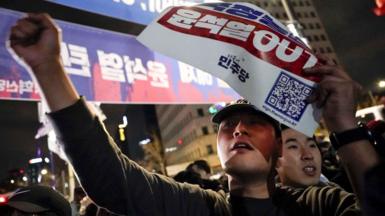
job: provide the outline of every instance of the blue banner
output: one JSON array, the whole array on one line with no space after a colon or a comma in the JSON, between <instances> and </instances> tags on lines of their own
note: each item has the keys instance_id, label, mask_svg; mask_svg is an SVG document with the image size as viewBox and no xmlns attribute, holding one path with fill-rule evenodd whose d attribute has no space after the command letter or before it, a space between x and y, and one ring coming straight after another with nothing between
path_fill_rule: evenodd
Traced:
<instances>
[{"instance_id":1,"label":"blue banner","mask_svg":"<svg viewBox=\"0 0 385 216\"><path fill-rule=\"evenodd\" d=\"M152 51L147 48L137 41L134 36L98 29L60 21L56 21L62 30L63 38L61 53L63 64L77 90L89 100L94 101L117 103L215 103L219 101L230 101L240 97L227 84L211 75L186 64ZM3 42L0 47L0 99L40 100L37 86L33 81L27 69L17 62L12 56L5 43L8 39L8 33L11 27L23 14L11 10L0 9L0 38Z\"/></svg>"},{"instance_id":2,"label":"blue banner","mask_svg":"<svg viewBox=\"0 0 385 216\"><path fill-rule=\"evenodd\" d=\"M158 14L168 7L172 6L176 6L187 5L185 6L193 5L199 3L209 2L213 2L213 0L52 0L49 2L53 2L67 6L79 9L112 17L133 22L145 25L149 24Z\"/></svg>"}]
</instances>

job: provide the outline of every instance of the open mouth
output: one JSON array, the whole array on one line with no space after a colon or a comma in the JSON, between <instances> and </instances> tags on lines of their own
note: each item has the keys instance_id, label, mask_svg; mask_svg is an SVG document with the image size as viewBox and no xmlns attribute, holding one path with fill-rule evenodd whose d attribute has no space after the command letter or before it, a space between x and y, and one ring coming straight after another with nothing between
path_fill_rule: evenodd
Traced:
<instances>
[{"instance_id":1,"label":"open mouth","mask_svg":"<svg viewBox=\"0 0 385 216\"><path fill-rule=\"evenodd\" d=\"M303 170L306 175L313 176L316 174L316 167L311 165L310 165L303 167Z\"/></svg>"},{"instance_id":2,"label":"open mouth","mask_svg":"<svg viewBox=\"0 0 385 216\"><path fill-rule=\"evenodd\" d=\"M240 142L239 143L235 143L231 149L232 150L244 149L249 150L253 150L252 146L246 143Z\"/></svg>"}]
</instances>

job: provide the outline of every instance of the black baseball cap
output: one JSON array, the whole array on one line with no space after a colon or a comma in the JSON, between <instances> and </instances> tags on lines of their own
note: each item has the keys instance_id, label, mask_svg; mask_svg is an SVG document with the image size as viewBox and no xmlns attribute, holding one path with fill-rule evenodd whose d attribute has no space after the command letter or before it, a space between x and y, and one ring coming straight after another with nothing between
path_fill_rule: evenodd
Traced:
<instances>
[{"instance_id":1,"label":"black baseball cap","mask_svg":"<svg viewBox=\"0 0 385 216\"><path fill-rule=\"evenodd\" d=\"M275 129L276 130L276 134L279 135L281 131L279 122L274 119L262 111L258 109L255 105L251 104L248 100L244 99L239 99L231 102L221 109L216 113L214 115L211 120L213 123L220 124L224 119L237 112L243 111L248 112L254 113L254 114L263 116L267 120L268 120Z\"/></svg>"},{"instance_id":2,"label":"black baseball cap","mask_svg":"<svg viewBox=\"0 0 385 216\"><path fill-rule=\"evenodd\" d=\"M39 213L50 212L54 213L59 216L71 216L71 209L70 204L62 195L49 187L36 185L18 189L9 195L7 205L13 208L23 212L30 213Z\"/></svg>"}]
</instances>

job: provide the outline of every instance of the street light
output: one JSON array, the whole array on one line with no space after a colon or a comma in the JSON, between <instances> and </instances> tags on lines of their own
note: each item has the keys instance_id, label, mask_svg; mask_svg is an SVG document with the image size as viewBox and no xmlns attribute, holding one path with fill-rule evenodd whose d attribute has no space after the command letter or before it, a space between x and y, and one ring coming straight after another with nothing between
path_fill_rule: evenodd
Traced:
<instances>
[{"instance_id":1,"label":"street light","mask_svg":"<svg viewBox=\"0 0 385 216\"><path fill-rule=\"evenodd\" d=\"M7 203L7 196L3 195L0 195L0 204Z\"/></svg>"},{"instance_id":2,"label":"street light","mask_svg":"<svg viewBox=\"0 0 385 216\"><path fill-rule=\"evenodd\" d=\"M165 148L165 151L166 153L176 151L177 149L177 147L168 147L170 148Z\"/></svg>"},{"instance_id":3,"label":"street light","mask_svg":"<svg viewBox=\"0 0 385 216\"><path fill-rule=\"evenodd\" d=\"M33 164L40 163L44 160L41 158L34 158L29 160L29 164Z\"/></svg>"},{"instance_id":4,"label":"street light","mask_svg":"<svg viewBox=\"0 0 385 216\"><path fill-rule=\"evenodd\" d=\"M124 130L126 127L128 123L127 118L124 114L123 119L123 123L118 125L119 131L119 137L120 141L125 141L126 139L125 134L125 130Z\"/></svg>"},{"instance_id":5,"label":"street light","mask_svg":"<svg viewBox=\"0 0 385 216\"><path fill-rule=\"evenodd\" d=\"M381 88L385 88L385 80L382 80L378 82L378 87Z\"/></svg>"},{"instance_id":6,"label":"street light","mask_svg":"<svg viewBox=\"0 0 385 216\"><path fill-rule=\"evenodd\" d=\"M41 175L46 175L48 172L48 170L46 169L42 169L41 171Z\"/></svg>"},{"instance_id":7,"label":"street light","mask_svg":"<svg viewBox=\"0 0 385 216\"><path fill-rule=\"evenodd\" d=\"M147 138L145 139L140 141L139 144L141 145L145 145L151 142L151 139Z\"/></svg>"}]
</instances>

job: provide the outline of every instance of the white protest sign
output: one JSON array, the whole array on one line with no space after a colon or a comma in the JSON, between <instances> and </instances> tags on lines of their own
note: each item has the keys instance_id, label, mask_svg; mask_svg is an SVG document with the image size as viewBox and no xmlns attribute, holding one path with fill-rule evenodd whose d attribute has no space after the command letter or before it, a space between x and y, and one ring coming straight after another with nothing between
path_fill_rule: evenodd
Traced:
<instances>
[{"instance_id":1,"label":"white protest sign","mask_svg":"<svg viewBox=\"0 0 385 216\"><path fill-rule=\"evenodd\" d=\"M210 3L187 7L172 7L163 12L159 18L151 23L137 38L142 43L154 50L172 57L205 71L225 81L237 92L261 110L280 122L311 136L317 127L319 119L319 110L315 110L312 105L306 103L305 99L310 95L316 84L311 78L302 76L302 69L313 66L317 63L316 57L312 54L310 49L296 37L281 23L259 7L248 3Z\"/></svg>"}]
</instances>

